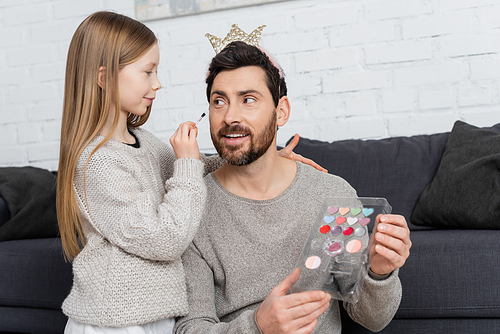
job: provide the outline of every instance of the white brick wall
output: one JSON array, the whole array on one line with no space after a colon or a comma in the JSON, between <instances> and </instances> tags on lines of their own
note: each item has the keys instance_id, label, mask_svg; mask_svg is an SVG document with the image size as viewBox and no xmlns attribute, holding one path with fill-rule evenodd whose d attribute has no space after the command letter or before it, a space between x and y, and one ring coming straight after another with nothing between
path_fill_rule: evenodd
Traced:
<instances>
[{"instance_id":1,"label":"white brick wall","mask_svg":"<svg viewBox=\"0 0 500 334\"><path fill-rule=\"evenodd\" d=\"M233 22L249 33L259 25L266 24L261 44L278 59L286 73L292 107L292 115L288 124L279 131L278 140L281 145L296 132L302 136L329 141L352 138L368 139L449 131L456 120L460 119L478 126L487 126L500 122L500 0L293 0L284 2L146 22L159 35L161 55L160 78L164 87L159 93L151 120L144 126L166 142L181 121L197 119L207 108L204 79L213 51L204 34L208 32L223 38ZM54 170L57 166L65 59L70 39L78 24L88 15L96 10L109 9L135 17L134 0L22 0L0 0L0 166L37 166ZM208 130L208 123L205 119L200 125L199 143L204 152L213 151Z\"/></svg>"}]
</instances>

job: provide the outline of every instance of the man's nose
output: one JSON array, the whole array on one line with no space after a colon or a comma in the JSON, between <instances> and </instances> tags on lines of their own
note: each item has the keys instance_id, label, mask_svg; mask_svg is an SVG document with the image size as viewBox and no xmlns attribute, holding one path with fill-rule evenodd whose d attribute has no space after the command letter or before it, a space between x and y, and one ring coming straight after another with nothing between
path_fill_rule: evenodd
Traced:
<instances>
[{"instance_id":1,"label":"man's nose","mask_svg":"<svg viewBox=\"0 0 500 334\"><path fill-rule=\"evenodd\" d=\"M241 109L240 108L237 104L238 103L230 103L226 110L226 112L224 116L224 122L229 125L234 124L240 123L242 119Z\"/></svg>"}]
</instances>

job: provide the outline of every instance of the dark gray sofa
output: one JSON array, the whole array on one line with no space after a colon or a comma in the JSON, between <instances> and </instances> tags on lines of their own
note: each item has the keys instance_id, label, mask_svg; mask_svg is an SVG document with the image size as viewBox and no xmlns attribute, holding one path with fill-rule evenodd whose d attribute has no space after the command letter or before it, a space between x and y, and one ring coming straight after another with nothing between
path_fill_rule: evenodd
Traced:
<instances>
[{"instance_id":1,"label":"dark gray sofa","mask_svg":"<svg viewBox=\"0 0 500 334\"><path fill-rule=\"evenodd\" d=\"M364 141L350 140L328 143L302 138L294 151L314 160L334 174L344 177L358 192L359 197L386 197L395 213L404 215L409 223L413 245L409 259L399 273L403 286L403 300L394 319L381 333L500 333L500 299L498 286L500 282L500 230L456 229L445 229L413 225L409 220L421 194L436 174L450 133L438 134ZM64 262L61 252L61 244L58 238L0 241L0 332L62 333L66 320L59 308L70 289L72 281L71 265ZM354 323L343 313L343 333L370 333L365 329ZM500 133L500 123L490 129Z\"/></svg>"}]
</instances>

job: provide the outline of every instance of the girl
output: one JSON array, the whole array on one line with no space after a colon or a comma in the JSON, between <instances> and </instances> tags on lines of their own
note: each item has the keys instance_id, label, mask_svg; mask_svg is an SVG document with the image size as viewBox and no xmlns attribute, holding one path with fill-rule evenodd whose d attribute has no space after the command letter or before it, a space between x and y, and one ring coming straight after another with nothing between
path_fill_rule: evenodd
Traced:
<instances>
[{"instance_id":1,"label":"girl","mask_svg":"<svg viewBox=\"0 0 500 334\"><path fill-rule=\"evenodd\" d=\"M123 327L116 329L121 333L132 328L139 334L147 330L169 332L174 325L174 317L186 314L188 310L181 256L194 236L200 220L206 195L203 179L204 170L196 141L197 130L193 122L182 123L170 140L173 151L150 133L139 128L148 118L155 95L161 86L156 73L159 61L157 38L145 25L128 17L110 12L97 12L83 21L74 34L69 48L66 72L57 193L57 203L60 232L66 257L73 262L74 283L71 291L63 304L63 311L69 317L66 332L98 331L99 327ZM221 165L220 158L205 159L205 167L210 171Z\"/></svg>"},{"instance_id":2,"label":"girl","mask_svg":"<svg viewBox=\"0 0 500 334\"><path fill-rule=\"evenodd\" d=\"M73 262L74 284L62 307L64 312L69 318L65 333L171 333L175 317L187 315L188 309L181 255L193 238L201 218L206 196L203 174L218 168L223 163L219 157L206 158L200 155L196 140L197 129L193 121L181 124L170 140L173 150L140 126L148 119L156 93L161 87L156 73L159 61L159 52L156 35L143 24L128 17L110 12L97 12L85 19L77 29L69 47L66 71L57 192L57 209L61 237L66 258ZM291 151L298 141L297 135L295 140L281 152L282 156L314 164Z\"/></svg>"}]
</instances>

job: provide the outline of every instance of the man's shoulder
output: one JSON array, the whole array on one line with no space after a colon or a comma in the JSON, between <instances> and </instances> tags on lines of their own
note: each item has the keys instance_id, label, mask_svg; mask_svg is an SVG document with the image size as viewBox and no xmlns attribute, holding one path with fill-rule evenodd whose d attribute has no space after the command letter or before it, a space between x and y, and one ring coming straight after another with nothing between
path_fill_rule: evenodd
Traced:
<instances>
[{"instance_id":1,"label":"man's shoulder","mask_svg":"<svg viewBox=\"0 0 500 334\"><path fill-rule=\"evenodd\" d=\"M320 196L350 197L356 197L356 191L346 180L339 176L318 170L311 166L298 162L297 178L299 183L302 188L312 191Z\"/></svg>"},{"instance_id":2,"label":"man's shoulder","mask_svg":"<svg viewBox=\"0 0 500 334\"><path fill-rule=\"evenodd\" d=\"M303 177L307 179L313 179L324 180L328 182L347 182L341 177L336 175L321 171L309 165L304 164L300 162L297 162L298 168L298 173L302 173Z\"/></svg>"},{"instance_id":3,"label":"man's shoulder","mask_svg":"<svg viewBox=\"0 0 500 334\"><path fill-rule=\"evenodd\" d=\"M216 171L211 171L213 172L208 173L204 176L204 180L206 184L210 183L214 183L215 182L214 179L215 178L214 173Z\"/></svg>"}]
</instances>

